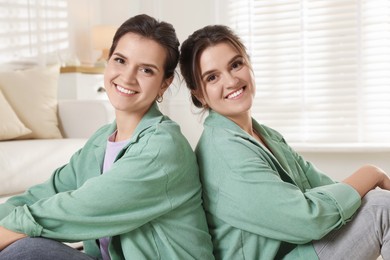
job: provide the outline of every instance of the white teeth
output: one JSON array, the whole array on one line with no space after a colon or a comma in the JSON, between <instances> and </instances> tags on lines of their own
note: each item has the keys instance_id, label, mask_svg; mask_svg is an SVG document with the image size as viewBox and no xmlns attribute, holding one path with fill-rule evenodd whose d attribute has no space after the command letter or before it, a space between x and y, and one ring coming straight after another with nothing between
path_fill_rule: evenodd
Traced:
<instances>
[{"instance_id":1,"label":"white teeth","mask_svg":"<svg viewBox=\"0 0 390 260\"><path fill-rule=\"evenodd\" d=\"M137 92L127 89L126 89L122 87L117 85L116 88L121 92L125 94L134 94Z\"/></svg>"},{"instance_id":2,"label":"white teeth","mask_svg":"<svg viewBox=\"0 0 390 260\"><path fill-rule=\"evenodd\" d=\"M228 99L234 98L241 94L242 92L243 94L244 89L242 88L236 91L231 94L228 95L227 98Z\"/></svg>"}]
</instances>

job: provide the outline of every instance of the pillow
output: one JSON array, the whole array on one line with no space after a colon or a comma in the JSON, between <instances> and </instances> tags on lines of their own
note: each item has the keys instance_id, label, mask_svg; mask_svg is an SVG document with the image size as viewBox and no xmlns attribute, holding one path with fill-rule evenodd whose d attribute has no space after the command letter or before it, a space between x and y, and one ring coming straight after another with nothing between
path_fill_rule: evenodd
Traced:
<instances>
[{"instance_id":1,"label":"pillow","mask_svg":"<svg viewBox=\"0 0 390 260\"><path fill-rule=\"evenodd\" d=\"M4 71L0 71L0 89L22 123L33 132L29 134L18 138L19 139L24 139L39 138L43 139L54 138L63 138L58 126L57 107L57 93L59 74L59 66L44 67L46 68L38 67L24 70Z\"/></svg>"},{"instance_id":2,"label":"pillow","mask_svg":"<svg viewBox=\"0 0 390 260\"><path fill-rule=\"evenodd\" d=\"M19 119L5 98L1 91L0 92L0 140L5 140L12 139L28 134L32 132L31 130L25 127L25 126Z\"/></svg>"}]
</instances>

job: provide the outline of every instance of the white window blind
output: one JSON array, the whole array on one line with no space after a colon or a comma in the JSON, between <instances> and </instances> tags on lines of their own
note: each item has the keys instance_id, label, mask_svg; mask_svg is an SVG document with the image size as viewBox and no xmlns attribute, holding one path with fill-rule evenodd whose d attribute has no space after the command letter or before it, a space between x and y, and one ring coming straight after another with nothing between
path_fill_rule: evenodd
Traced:
<instances>
[{"instance_id":1,"label":"white window blind","mask_svg":"<svg viewBox=\"0 0 390 260\"><path fill-rule=\"evenodd\" d=\"M58 59L59 51L69 49L68 15L67 0L0 0L0 63L19 61L31 61L45 64L47 59Z\"/></svg>"},{"instance_id":2,"label":"white window blind","mask_svg":"<svg viewBox=\"0 0 390 260\"><path fill-rule=\"evenodd\" d=\"M257 91L252 113L259 121L274 128L283 134L289 142L300 143L372 143L377 144L390 143L390 1L378 0L229 0L229 9L230 25L243 40L248 48L256 78Z\"/></svg>"}]
</instances>

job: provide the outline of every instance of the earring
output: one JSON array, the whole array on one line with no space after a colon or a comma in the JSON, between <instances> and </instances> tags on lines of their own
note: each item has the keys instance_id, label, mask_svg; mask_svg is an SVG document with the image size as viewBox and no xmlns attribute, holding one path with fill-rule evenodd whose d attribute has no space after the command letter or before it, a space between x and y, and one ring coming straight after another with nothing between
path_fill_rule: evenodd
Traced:
<instances>
[{"instance_id":1,"label":"earring","mask_svg":"<svg viewBox=\"0 0 390 260\"><path fill-rule=\"evenodd\" d=\"M159 104L160 103L163 101L163 96L157 96L156 100Z\"/></svg>"}]
</instances>

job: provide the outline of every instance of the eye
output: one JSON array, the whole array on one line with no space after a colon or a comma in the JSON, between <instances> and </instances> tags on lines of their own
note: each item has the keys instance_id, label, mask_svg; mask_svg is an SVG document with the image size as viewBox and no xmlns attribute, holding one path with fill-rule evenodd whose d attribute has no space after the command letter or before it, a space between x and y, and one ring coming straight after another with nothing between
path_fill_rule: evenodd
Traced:
<instances>
[{"instance_id":1,"label":"eye","mask_svg":"<svg viewBox=\"0 0 390 260\"><path fill-rule=\"evenodd\" d=\"M206 81L209 82L215 81L217 79L216 75L212 74L210 74L210 75L206 77Z\"/></svg>"},{"instance_id":2,"label":"eye","mask_svg":"<svg viewBox=\"0 0 390 260\"><path fill-rule=\"evenodd\" d=\"M244 64L242 60L237 60L233 62L231 66L231 67L233 70L237 70L241 68L243 65Z\"/></svg>"},{"instance_id":3,"label":"eye","mask_svg":"<svg viewBox=\"0 0 390 260\"><path fill-rule=\"evenodd\" d=\"M141 71L147 74L153 75L154 73L155 72L151 69L146 67L144 67L140 69Z\"/></svg>"},{"instance_id":4,"label":"eye","mask_svg":"<svg viewBox=\"0 0 390 260\"><path fill-rule=\"evenodd\" d=\"M119 57L117 57L113 59L114 61L118 63L123 64L125 63L125 60Z\"/></svg>"}]
</instances>

